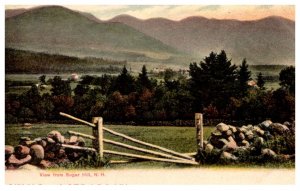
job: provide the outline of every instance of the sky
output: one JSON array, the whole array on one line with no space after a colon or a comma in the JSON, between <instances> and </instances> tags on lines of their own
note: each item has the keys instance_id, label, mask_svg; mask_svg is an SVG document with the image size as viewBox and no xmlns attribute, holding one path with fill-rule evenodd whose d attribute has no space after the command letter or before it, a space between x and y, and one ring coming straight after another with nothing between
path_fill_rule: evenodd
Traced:
<instances>
[{"instance_id":1,"label":"sky","mask_svg":"<svg viewBox=\"0 0 300 191\"><path fill-rule=\"evenodd\" d=\"M70 9L81 11L88 12L92 14L102 20L107 20L121 14L127 14L141 19L145 19L159 17L167 18L173 20L180 20L190 16L202 16L207 18L226 19L249 20L255 20L274 15L283 17L288 19L295 20L295 6L291 5L78 5L72 4L74 5L62 5ZM24 8L31 8L37 5L5 5L5 9Z\"/></svg>"}]
</instances>

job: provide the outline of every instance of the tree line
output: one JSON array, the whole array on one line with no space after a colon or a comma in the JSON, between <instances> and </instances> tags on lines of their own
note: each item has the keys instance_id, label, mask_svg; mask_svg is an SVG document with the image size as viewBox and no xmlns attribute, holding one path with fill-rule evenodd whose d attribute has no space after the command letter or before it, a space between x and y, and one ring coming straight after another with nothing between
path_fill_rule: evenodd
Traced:
<instances>
[{"instance_id":1,"label":"tree line","mask_svg":"<svg viewBox=\"0 0 300 191\"><path fill-rule=\"evenodd\" d=\"M194 62L189 65L189 77L178 74L170 69L166 70L162 80L153 79L149 76L145 65L137 77L132 76L125 65L119 75L83 76L73 91L70 85L71 81L61 79L58 75L45 82L45 76L40 77L41 84L48 84L52 87L50 93L41 94L38 87L32 86L30 90L20 95L6 94L6 123L45 121L49 122L64 120L57 113L65 112L89 121L94 116L102 116L106 122L116 122L120 123L131 122L137 124L146 125L154 121L192 120L196 111L204 114L204 118L212 120L219 119L233 122L238 121L257 123L267 119L280 122L295 120L295 68L292 66L284 68L279 74L280 88L275 90L267 90L264 86L264 76L260 73L256 79L251 79L251 72L245 58L239 67L231 63L231 59L228 58L224 50L219 53L212 52L199 63ZM249 80L253 80L257 83L249 85Z\"/></svg>"}]
</instances>

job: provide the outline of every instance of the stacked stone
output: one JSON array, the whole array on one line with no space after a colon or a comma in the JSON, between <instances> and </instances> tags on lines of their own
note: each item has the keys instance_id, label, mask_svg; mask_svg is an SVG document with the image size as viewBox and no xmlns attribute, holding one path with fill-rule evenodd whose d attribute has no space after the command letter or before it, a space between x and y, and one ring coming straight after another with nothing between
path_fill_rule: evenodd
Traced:
<instances>
[{"instance_id":1,"label":"stacked stone","mask_svg":"<svg viewBox=\"0 0 300 191\"><path fill-rule=\"evenodd\" d=\"M293 125L287 122L283 124L277 123L273 123L269 120L267 120L255 126L249 125L240 127L236 127L222 123L218 124L215 129L211 134L207 141L204 142L204 151L206 154L210 154L214 151L220 152L220 159L223 159L231 161L237 161L238 157L234 155L234 151L239 149L244 150L254 150L252 149L260 150L260 154L264 156L275 157L277 156L275 152L271 149L262 147L266 140L270 139L274 136L282 136L286 132L290 131L290 128L293 128Z\"/></svg>"},{"instance_id":2,"label":"stacked stone","mask_svg":"<svg viewBox=\"0 0 300 191\"><path fill-rule=\"evenodd\" d=\"M32 140L28 137L21 137L19 140L19 145L15 147L8 145L5 146L5 159L6 169L12 169L19 168L27 164L38 166L40 168L46 168L53 167L62 162L66 162L75 161L81 158L85 154L82 152L75 152L72 150L62 147L62 144L65 144L79 146L85 146L85 141L82 137L72 136L68 139L63 136L60 132L56 131L50 131L46 137L39 137Z\"/></svg>"}]
</instances>

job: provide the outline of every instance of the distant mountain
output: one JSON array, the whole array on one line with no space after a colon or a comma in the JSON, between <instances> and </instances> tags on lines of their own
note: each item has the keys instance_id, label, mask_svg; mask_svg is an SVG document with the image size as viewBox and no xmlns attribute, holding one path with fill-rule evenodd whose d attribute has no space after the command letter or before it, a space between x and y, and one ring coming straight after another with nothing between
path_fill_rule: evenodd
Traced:
<instances>
[{"instance_id":1,"label":"distant mountain","mask_svg":"<svg viewBox=\"0 0 300 191\"><path fill-rule=\"evenodd\" d=\"M123 23L159 40L168 45L185 52L190 53L200 58L207 55L212 51L219 51L223 49L230 54L234 62L240 62L245 56L249 64L295 64L295 22L281 17L268 17L263 19L251 21L226 20L210 19L203 17L189 17L179 21L174 21L161 18L155 18L143 20L127 15L120 15L108 21L111 22Z\"/></svg>"},{"instance_id":2,"label":"distant mountain","mask_svg":"<svg viewBox=\"0 0 300 191\"><path fill-rule=\"evenodd\" d=\"M13 17L26 12L29 10L27 9L6 9L5 12L5 18L8 18Z\"/></svg>"},{"instance_id":3,"label":"distant mountain","mask_svg":"<svg viewBox=\"0 0 300 191\"><path fill-rule=\"evenodd\" d=\"M47 52L53 54L61 54L73 56L85 57L90 56L132 61L168 62L182 53L156 39L145 34L129 26L122 23L107 22L103 22L92 15L87 13L78 12L59 6L48 6L30 9L6 18L5 25L5 47L40 52Z\"/></svg>"}]
</instances>

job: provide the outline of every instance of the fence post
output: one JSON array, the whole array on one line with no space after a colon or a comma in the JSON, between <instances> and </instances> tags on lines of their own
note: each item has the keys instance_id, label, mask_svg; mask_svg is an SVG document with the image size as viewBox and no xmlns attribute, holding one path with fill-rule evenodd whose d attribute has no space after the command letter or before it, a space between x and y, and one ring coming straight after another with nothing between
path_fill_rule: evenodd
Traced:
<instances>
[{"instance_id":1,"label":"fence post","mask_svg":"<svg viewBox=\"0 0 300 191\"><path fill-rule=\"evenodd\" d=\"M100 159L103 159L103 149L104 151L103 142L103 118L101 117L93 117L92 122L92 123L96 125L93 129L93 136L97 138L94 140L93 141L93 145L98 152L99 154Z\"/></svg>"},{"instance_id":2,"label":"fence post","mask_svg":"<svg viewBox=\"0 0 300 191\"><path fill-rule=\"evenodd\" d=\"M203 150L203 115L200 113L195 113L195 122L196 132L197 148L198 151Z\"/></svg>"}]
</instances>

